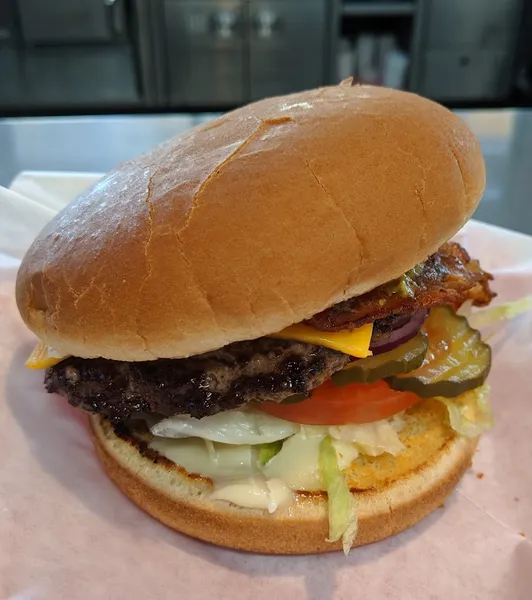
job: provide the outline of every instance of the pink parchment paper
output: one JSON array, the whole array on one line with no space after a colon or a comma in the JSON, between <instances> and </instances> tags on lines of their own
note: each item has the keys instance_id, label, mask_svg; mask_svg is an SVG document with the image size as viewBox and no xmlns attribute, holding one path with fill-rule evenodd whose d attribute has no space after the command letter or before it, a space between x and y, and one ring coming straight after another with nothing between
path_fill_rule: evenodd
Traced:
<instances>
[{"instance_id":1,"label":"pink parchment paper","mask_svg":"<svg viewBox=\"0 0 532 600\"><path fill-rule=\"evenodd\" d=\"M274 557L245 554L201 543L170 531L140 511L113 486L96 460L83 415L60 398L44 393L42 372L30 372L22 365L35 340L18 316L13 295L18 260L0 254L0 598L17 600L58 599L173 599L203 600L219 598L265 600L382 598L418 600L469 599L532 600L532 434L532 314L526 314L505 325L492 340L494 364L490 379L496 426L482 438L473 466L444 507L415 527L395 537L354 551L347 557L340 553L301 557ZM532 293L532 238L472 221L460 235L468 250L496 275L495 287L502 302Z\"/></svg>"}]
</instances>

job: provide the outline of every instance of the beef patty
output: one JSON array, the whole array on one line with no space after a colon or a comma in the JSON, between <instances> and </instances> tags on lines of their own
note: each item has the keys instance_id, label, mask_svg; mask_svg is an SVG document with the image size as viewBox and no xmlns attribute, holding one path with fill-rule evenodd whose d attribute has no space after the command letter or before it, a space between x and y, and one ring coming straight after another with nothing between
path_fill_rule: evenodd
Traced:
<instances>
[{"instance_id":1,"label":"beef patty","mask_svg":"<svg viewBox=\"0 0 532 600\"><path fill-rule=\"evenodd\" d=\"M100 358L90 359L71 357L46 370L45 383L47 390L67 397L70 403L87 411L103 414L115 423L125 420L135 413L158 413L165 416L187 414L197 418L240 407L250 402L281 401L294 394L307 393L331 377L333 373L341 369L351 360L349 356L327 348L295 341L265 338L234 343L219 350L184 359L164 359L142 362L123 362Z\"/></svg>"}]
</instances>

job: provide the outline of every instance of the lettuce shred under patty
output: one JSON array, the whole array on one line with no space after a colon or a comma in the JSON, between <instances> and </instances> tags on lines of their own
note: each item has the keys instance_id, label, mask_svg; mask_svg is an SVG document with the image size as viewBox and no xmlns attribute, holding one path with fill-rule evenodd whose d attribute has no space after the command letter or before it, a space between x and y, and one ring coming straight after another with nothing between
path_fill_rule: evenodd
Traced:
<instances>
[{"instance_id":1,"label":"lettuce shred under patty","mask_svg":"<svg viewBox=\"0 0 532 600\"><path fill-rule=\"evenodd\" d=\"M320 442L319 463L321 476L328 496L329 534L328 542L334 542L342 538L343 553L347 554L351 548L357 532L358 525L355 500L348 487L343 473L339 467L337 455L331 436L327 436Z\"/></svg>"}]
</instances>

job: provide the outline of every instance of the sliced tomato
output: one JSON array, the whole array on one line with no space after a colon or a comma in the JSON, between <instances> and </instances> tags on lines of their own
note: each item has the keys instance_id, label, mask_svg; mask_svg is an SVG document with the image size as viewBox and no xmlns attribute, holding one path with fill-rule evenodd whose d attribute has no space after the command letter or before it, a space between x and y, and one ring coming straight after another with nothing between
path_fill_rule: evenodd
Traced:
<instances>
[{"instance_id":1,"label":"sliced tomato","mask_svg":"<svg viewBox=\"0 0 532 600\"><path fill-rule=\"evenodd\" d=\"M334 386L330 380L313 390L311 398L296 403L286 404L267 402L260 405L261 410L269 414L286 420L303 424L316 425L336 425L366 423L389 417L416 404L422 399L412 392L400 392L393 390L383 381L379 381L372 384L352 384L340 387Z\"/></svg>"}]
</instances>

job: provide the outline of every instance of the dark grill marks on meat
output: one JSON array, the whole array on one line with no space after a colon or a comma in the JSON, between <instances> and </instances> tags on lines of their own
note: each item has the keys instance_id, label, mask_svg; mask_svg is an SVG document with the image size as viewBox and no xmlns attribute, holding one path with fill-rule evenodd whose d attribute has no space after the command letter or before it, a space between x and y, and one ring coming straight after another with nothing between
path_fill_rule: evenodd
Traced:
<instances>
[{"instance_id":1,"label":"dark grill marks on meat","mask_svg":"<svg viewBox=\"0 0 532 600\"><path fill-rule=\"evenodd\" d=\"M376 320L376 327L381 327L380 320L412 313L420 309L441 305L459 305L470 299L477 306L487 305L495 295L490 289L489 282L493 277L481 269L478 261L471 259L465 249L456 243L446 243L433 255L410 271L401 279L378 287L371 291L335 305L307 320L308 324L318 329L328 331L351 330Z\"/></svg>"},{"instance_id":2,"label":"dark grill marks on meat","mask_svg":"<svg viewBox=\"0 0 532 600\"><path fill-rule=\"evenodd\" d=\"M165 416L188 414L197 418L240 407L250 402L281 401L291 395L310 391L331 377L333 373L343 368L350 360L350 356L319 346L287 340L260 338L256 340L235 343L216 351L185 359L162 359L144 362L125 362L102 359L84 359L71 357L46 370L45 384L48 391L66 396L71 404L90 412L102 413L115 423L122 421L139 412L158 413Z\"/></svg>"}]
</instances>

